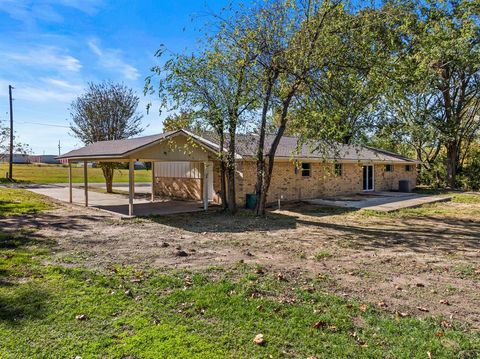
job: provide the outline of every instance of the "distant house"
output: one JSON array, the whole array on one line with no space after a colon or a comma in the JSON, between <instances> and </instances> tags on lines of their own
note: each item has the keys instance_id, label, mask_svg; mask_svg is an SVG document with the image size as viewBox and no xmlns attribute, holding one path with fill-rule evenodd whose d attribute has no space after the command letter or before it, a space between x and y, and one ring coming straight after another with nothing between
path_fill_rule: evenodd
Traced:
<instances>
[{"instance_id":1,"label":"distant house","mask_svg":"<svg viewBox=\"0 0 480 359\"><path fill-rule=\"evenodd\" d=\"M33 163L56 164L60 164L61 162L57 157L56 155L32 155L31 157L30 155L30 161Z\"/></svg>"},{"instance_id":2,"label":"distant house","mask_svg":"<svg viewBox=\"0 0 480 359\"><path fill-rule=\"evenodd\" d=\"M296 137L283 137L278 147L268 199L270 203L280 198L284 200L299 200L344 194L373 191L399 190L399 180L408 181L411 188L415 188L417 175L416 168L418 161L379 149L355 145L338 145L323 151L318 150L320 143L300 144ZM152 162L154 173L152 179L153 190L156 194L187 199L202 200L206 203L220 203L220 163L218 159L219 144L213 139L197 135L185 130L179 130L155 135L123 140L98 142L65 154L59 157L73 162L86 161L126 161L133 163L137 161ZM255 154L258 138L253 135L242 135L237 138L236 173L237 201L245 204L246 194L255 192L256 169ZM266 141L267 149L274 136L267 136Z\"/></svg>"},{"instance_id":3,"label":"distant house","mask_svg":"<svg viewBox=\"0 0 480 359\"><path fill-rule=\"evenodd\" d=\"M13 163L18 164L26 164L30 163L30 156L26 154L14 153L13 156ZM6 154L0 154L0 163L9 162L9 155L8 153Z\"/></svg>"}]
</instances>

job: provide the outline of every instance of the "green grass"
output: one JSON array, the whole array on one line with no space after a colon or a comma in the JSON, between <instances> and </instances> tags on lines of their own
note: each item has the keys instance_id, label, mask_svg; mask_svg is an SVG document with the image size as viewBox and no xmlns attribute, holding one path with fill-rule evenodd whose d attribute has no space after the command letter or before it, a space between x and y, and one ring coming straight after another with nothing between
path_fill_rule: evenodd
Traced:
<instances>
[{"instance_id":1,"label":"green grass","mask_svg":"<svg viewBox=\"0 0 480 359\"><path fill-rule=\"evenodd\" d=\"M312 355L328 358L346 357L365 358L383 357L400 358L426 358L429 351L434 358L477 357L480 353L480 337L455 323L452 328L442 328L440 318L419 319L412 317L400 317L331 295L323 294L320 281L311 281L314 290L304 290L291 279L279 281L274 274L258 274L258 268L240 265L233 274L221 268L211 269L203 273L144 271L123 267L115 267L106 273L55 264L48 249L49 243L28 232L13 236L6 235L0 236L0 339L0 357L24 358L39 357L58 358L91 357L125 358L269 358L294 357L305 358ZM253 345L252 339L259 333L263 334L266 341L264 346ZM87 320L76 320L77 315L85 315Z\"/></svg>"},{"instance_id":2,"label":"green grass","mask_svg":"<svg viewBox=\"0 0 480 359\"><path fill-rule=\"evenodd\" d=\"M320 251L315 254L314 257L316 261L324 261L322 260L327 259L333 256L332 255L330 252L326 251Z\"/></svg>"},{"instance_id":3,"label":"green grass","mask_svg":"<svg viewBox=\"0 0 480 359\"><path fill-rule=\"evenodd\" d=\"M36 213L53 208L52 203L45 197L41 195L21 189L0 188L0 216L17 215L19 214Z\"/></svg>"},{"instance_id":4,"label":"green grass","mask_svg":"<svg viewBox=\"0 0 480 359\"><path fill-rule=\"evenodd\" d=\"M45 184L52 183L68 183L68 167L61 165L45 165L23 164L14 164L13 169L13 176L16 181ZM88 168L88 179L90 183L101 183L105 182L101 168ZM151 182L151 171L145 170L135 170L135 182ZM83 167L74 167L72 169L73 183L83 183ZM128 182L128 170L115 170L114 182ZM5 184L4 178L7 171L8 173L8 164L0 163L0 177Z\"/></svg>"}]
</instances>

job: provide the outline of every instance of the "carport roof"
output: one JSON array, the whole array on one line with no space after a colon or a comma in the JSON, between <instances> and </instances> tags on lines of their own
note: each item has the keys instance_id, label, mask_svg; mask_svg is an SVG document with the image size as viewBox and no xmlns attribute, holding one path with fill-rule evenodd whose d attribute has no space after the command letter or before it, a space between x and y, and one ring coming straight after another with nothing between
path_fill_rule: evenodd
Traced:
<instances>
[{"instance_id":1,"label":"carport roof","mask_svg":"<svg viewBox=\"0 0 480 359\"><path fill-rule=\"evenodd\" d=\"M201 142L205 146L213 150L217 150L216 145L189 132L184 130L176 130L159 134L140 137L127 139L104 141L99 141L76 150L73 150L57 157L59 159L83 159L112 158L120 159L131 153L139 150L147 146L173 137L180 134L184 134L193 137Z\"/></svg>"},{"instance_id":2,"label":"carport roof","mask_svg":"<svg viewBox=\"0 0 480 359\"><path fill-rule=\"evenodd\" d=\"M365 161L391 163L409 163L414 164L419 162L415 160L387 151L370 147L357 145L332 144L326 145L316 141L301 143L297 137L283 136L276 151L276 158L290 159L295 158L299 159L349 161ZM76 150L71 151L58 157L60 159L94 160L104 158L121 159L149 145L169 139L181 134L192 138L205 147L213 151L219 151L218 142L211 133L198 135L185 130L177 130L159 134L135 138L109 141L100 141ZM237 136L237 158L255 158L258 141L258 136L253 134L246 134ZM269 148L274 138L271 134L265 137L265 148Z\"/></svg>"}]
</instances>

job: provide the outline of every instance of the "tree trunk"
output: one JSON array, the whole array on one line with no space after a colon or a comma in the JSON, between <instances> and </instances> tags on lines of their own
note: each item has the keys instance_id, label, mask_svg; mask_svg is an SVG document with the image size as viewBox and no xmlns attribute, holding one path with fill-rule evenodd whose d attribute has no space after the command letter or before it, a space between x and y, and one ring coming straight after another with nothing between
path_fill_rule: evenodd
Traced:
<instances>
[{"instance_id":1,"label":"tree trunk","mask_svg":"<svg viewBox=\"0 0 480 359\"><path fill-rule=\"evenodd\" d=\"M227 197L228 209L230 213L235 214L237 210L236 201L235 175L236 169L235 158L236 150L235 152L236 147L235 140L236 128L230 127L229 134L229 142L226 167L227 167L227 182L228 180L227 191L228 195Z\"/></svg>"},{"instance_id":2,"label":"tree trunk","mask_svg":"<svg viewBox=\"0 0 480 359\"><path fill-rule=\"evenodd\" d=\"M222 207L225 211L228 207L227 195L226 190L226 170L224 154L224 136L223 129L221 133L219 133L220 137L220 177L221 195Z\"/></svg>"},{"instance_id":3,"label":"tree trunk","mask_svg":"<svg viewBox=\"0 0 480 359\"><path fill-rule=\"evenodd\" d=\"M256 215L264 215L264 209L262 214L260 202L260 198L262 197L265 179L265 163L264 152L266 129L268 109L269 108L272 91L274 85L278 76L278 71L275 71L272 76L267 86L263 103L262 114L259 137L259 141L257 151L257 163L256 165L257 169L256 184L255 189L257 201L255 207Z\"/></svg>"},{"instance_id":4,"label":"tree trunk","mask_svg":"<svg viewBox=\"0 0 480 359\"><path fill-rule=\"evenodd\" d=\"M454 190L457 186L456 178L458 166L458 162L459 150L456 142L451 141L446 144L447 154L447 185Z\"/></svg>"},{"instance_id":5,"label":"tree trunk","mask_svg":"<svg viewBox=\"0 0 480 359\"><path fill-rule=\"evenodd\" d=\"M266 212L267 196L271 180L273 170L276 151L280 141L284 133L286 128L288 111L292 98L296 91L296 86L293 86L290 92L286 98L283 102L279 128L278 129L269 151L268 156L267 168L264 174L263 186L261 196L259 200L259 209L257 213L262 216L265 216Z\"/></svg>"},{"instance_id":6,"label":"tree trunk","mask_svg":"<svg viewBox=\"0 0 480 359\"><path fill-rule=\"evenodd\" d=\"M106 189L107 193L112 193L113 191L113 180L114 168L108 165L108 164L106 165L102 165L102 171L105 179Z\"/></svg>"}]
</instances>

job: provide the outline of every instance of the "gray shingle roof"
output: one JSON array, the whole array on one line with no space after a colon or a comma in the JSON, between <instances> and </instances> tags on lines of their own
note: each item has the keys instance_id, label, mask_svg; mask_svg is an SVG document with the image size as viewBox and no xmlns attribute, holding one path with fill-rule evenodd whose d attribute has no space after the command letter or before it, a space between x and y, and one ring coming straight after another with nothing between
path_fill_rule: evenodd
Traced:
<instances>
[{"instance_id":1,"label":"gray shingle roof","mask_svg":"<svg viewBox=\"0 0 480 359\"><path fill-rule=\"evenodd\" d=\"M94 157L105 157L109 156L116 157L120 157L125 154L143 147L154 142L164 139L178 131L172 131L159 134L128 139L105 141L99 141L76 150L73 150L56 158L71 158Z\"/></svg>"},{"instance_id":2,"label":"gray shingle roof","mask_svg":"<svg viewBox=\"0 0 480 359\"><path fill-rule=\"evenodd\" d=\"M412 163L417 163L417 161L387 151L364 146L335 144L323 145L319 142L313 142L305 143L301 145L297 137L283 136L276 151L276 158L294 158L318 160L361 161L367 161ZM212 134L203 134L200 136L184 130L166 132L160 134L128 139L109 141L100 141L76 150L71 151L60 156L57 158L87 158L92 159L102 157L121 157L133 151L138 150L147 145L167 138L180 132L193 137L208 147L218 150L218 142ZM237 154L245 158L254 157L256 153L256 149L258 142L258 135L249 134L247 135L239 135L237 139ZM268 135L265 140L266 144L265 148L268 149L273 141L274 136Z\"/></svg>"}]
</instances>

